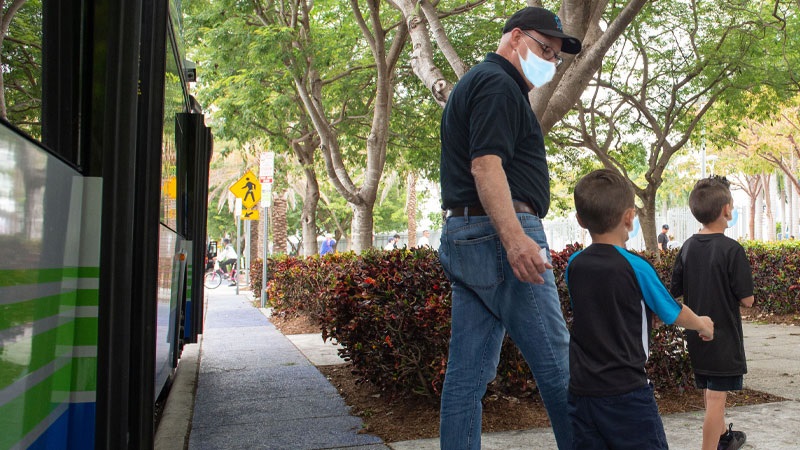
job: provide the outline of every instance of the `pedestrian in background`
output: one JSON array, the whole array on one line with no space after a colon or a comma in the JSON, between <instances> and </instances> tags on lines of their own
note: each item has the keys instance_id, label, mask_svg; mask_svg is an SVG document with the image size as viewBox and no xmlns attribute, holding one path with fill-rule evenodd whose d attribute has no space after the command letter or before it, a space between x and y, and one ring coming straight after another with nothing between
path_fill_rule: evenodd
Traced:
<instances>
[{"instance_id":1,"label":"pedestrian in background","mask_svg":"<svg viewBox=\"0 0 800 450\"><path fill-rule=\"evenodd\" d=\"M335 248L336 242L333 238L333 234L327 233L321 245L319 253L321 257L326 254L334 252Z\"/></svg>"},{"instance_id":2,"label":"pedestrian in background","mask_svg":"<svg viewBox=\"0 0 800 450\"><path fill-rule=\"evenodd\" d=\"M668 235L669 228L669 224L662 225L661 233L658 235L657 240L659 250L663 252L667 250L670 239Z\"/></svg>"}]
</instances>

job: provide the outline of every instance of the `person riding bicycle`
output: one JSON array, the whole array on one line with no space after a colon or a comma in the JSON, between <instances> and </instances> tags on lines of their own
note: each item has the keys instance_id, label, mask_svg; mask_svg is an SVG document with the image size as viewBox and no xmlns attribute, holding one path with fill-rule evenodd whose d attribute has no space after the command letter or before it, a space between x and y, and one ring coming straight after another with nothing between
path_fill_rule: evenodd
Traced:
<instances>
[{"instance_id":1,"label":"person riding bicycle","mask_svg":"<svg viewBox=\"0 0 800 450\"><path fill-rule=\"evenodd\" d=\"M229 267L235 265L238 259L238 255L232 244L231 244L229 239L225 238L223 241L223 249L218 256L219 265L224 274L227 275L229 274Z\"/></svg>"}]
</instances>

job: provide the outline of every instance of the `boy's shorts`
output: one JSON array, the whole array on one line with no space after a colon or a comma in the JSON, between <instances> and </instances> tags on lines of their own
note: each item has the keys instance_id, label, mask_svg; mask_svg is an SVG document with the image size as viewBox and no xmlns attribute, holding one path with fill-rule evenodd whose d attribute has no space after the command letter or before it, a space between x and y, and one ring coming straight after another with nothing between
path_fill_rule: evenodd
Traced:
<instances>
[{"instance_id":1,"label":"boy's shorts","mask_svg":"<svg viewBox=\"0 0 800 450\"><path fill-rule=\"evenodd\" d=\"M722 392L743 390L743 375L731 376L714 376L695 374L695 384L698 389L707 389L713 391L718 391Z\"/></svg>"},{"instance_id":2,"label":"boy's shorts","mask_svg":"<svg viewBox=\"0 0 800 450\"><path fill-rule=\"evenodd\" d=\"M669 449L662 422L655 399L652 384L627 393L613 396L596 397L568 395L568 409L573 431L573 449L590 450L611 448L621 450L654 450Z\"/></svg>"}]
</instances>

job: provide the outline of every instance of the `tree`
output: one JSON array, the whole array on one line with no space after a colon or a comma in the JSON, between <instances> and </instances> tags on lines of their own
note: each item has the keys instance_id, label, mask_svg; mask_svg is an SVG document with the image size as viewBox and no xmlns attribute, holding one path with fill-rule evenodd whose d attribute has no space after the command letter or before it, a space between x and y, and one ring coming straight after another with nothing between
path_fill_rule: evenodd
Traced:
<instances>
[{"instance_id":1,"label":"tree","mask_svg":"<svg viewBox=\"0 0 800 450\"><path fill-rule=\"evenodd\" d=\"M231 62L225 68L215 67L220 72L228 71L224 81L205 91L229 119L219 123L220 129L240 137L256 131L269 135L273 144L281 139L292 146L308 176L307 188L317 187L312 156L318 147L321 151L327 175L336 190L351 206L353 219L351 243L354 251L371 246L373 222L372 210L387 157L387 146L391 139L390 122L394 104L397 65L407 38L407 28L394 10L382 11L380 1L321 2L315 3L303 0L276 2L211 2L210 7L225 18L224 31L211 32L214 14L198 10L205 28L197 26L193 41L207 50L208 60ZM248 48L247 57L239 58L229 55L236 48ZM305 194L304 208L312 206L316 195L312 192ZM276 108L274 103L263 101L265 91L284 108ZM304 225L304 245L315 244ZM312 226L316 221L314 217L305 217L303 223Z\"/></svg>"},{"instance_id":2,"label":"tree","mask_svg":"<svg viewBox=\"0 0 800 450\"><path fill-rule=\"evenodd\" d=\"M532 105L545 134L572 108L601 64L606 53L647 2L646 0L631 0L609 4L608 0L563 0L558 11L566 32L582 40L584 51L574 57L567 55L554 80L541 88L532 90ZM414 72L441 106L445 105L454 81L445 74L451 72L459 79L469 68L452 43L448 29L454 29L460 38L458 23L446 21L464 10L475 9L486 2L479 0L448 9L450 2L418 2L414 0L393 0L393 4L401 11L410 31L410 35L413 45L411 64ZM494 23L494 46L499 41L501 24L497 22L511 15L518 8L518 4L504 2L498 5L489 3L486 7L488 19ZM435 50L439 49L445 61L437 64ZM542 1L527 1L529 6L542 6Z\"/></svg>"},{"instance_id":3,"label":"tree","mask_svg":"<svg viewBox=\"0 0 800 450\"><path fill-rule=\"evenodd\" d=\"M605 167L617 171L628 179L642 205L637 206L647 250L656 251L655 203L657 191L663 182L666 167L673 156L691 142L704 116L717 101L724 101L728 114L743 116L746 112L743 101L751 90L755 91L770 74L762 69L763 47L768 41L767 20L758 8L745 9L740 7L741 2L727 3L672 2L649 4L624 33L623 38L612 50L611 56L593 78L589 90L577 105L575 114L565 123L559 139L565 144L590 149Z\"/></svg>"},{"instance_id":4,"label":"tree","mask_svg":"<svg viewBox=\"0 0 800 450\"><path fill-rule=\"evenodd\" d=\"M40 136L41 118L41 87L42 17L42 9L41 0L0 0L0 55L0 64L4 68L0 77L0 116L34 136Z\"/></svg>"}]
</instances>

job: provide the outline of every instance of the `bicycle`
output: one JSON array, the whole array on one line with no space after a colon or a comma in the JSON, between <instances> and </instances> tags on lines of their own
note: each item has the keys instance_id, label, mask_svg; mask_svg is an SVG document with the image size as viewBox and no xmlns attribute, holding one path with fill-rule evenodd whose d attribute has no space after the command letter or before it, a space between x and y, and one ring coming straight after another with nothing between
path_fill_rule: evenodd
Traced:
<instances>
[{"instance_id":1,"label":"bicycle","mask_svg":"<svg viewBox=\"0 0 800 450\"><path fill-rule=\"evenodd\" d=\"M220 269L215 270L212 268L207 271L204 276L204 286L210 289L214 289L220 286L222 282L223 278L223 274Z\"/></svg>"},{"instance_id":2,"label":"bicycle","mask_svg":"<svg viewBox=\"0 0 800 450\"><path fill-rule=\"evenodd\" d=\"M221 269L209 269L204 276L204 285L210 289L214 289L220 286L224 280L229 282L228 286L236 286L237 283L241 285L245 282L240 279L242 274L233 264L229 274L224 273Z\"/></svg>"}]
</instances>

